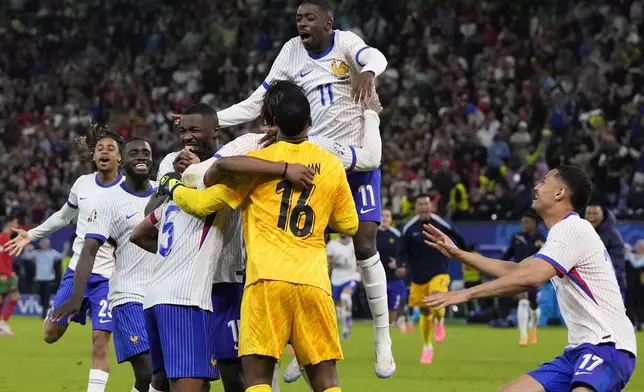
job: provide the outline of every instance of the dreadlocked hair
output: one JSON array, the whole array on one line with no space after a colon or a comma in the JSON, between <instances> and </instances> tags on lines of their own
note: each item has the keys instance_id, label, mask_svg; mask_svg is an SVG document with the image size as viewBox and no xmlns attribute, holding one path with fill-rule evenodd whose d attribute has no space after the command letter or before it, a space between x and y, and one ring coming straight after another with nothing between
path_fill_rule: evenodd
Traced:
<instances>
[{"instance_id":1,"label":"dreadlocked hair","mask_svg":"<svg viewBox=\"0 0 644 392\"><path fill-rule=\"evenodd\" d=\"M117 133L109 129L105 124L94 123L90 118L86 136L80 136L75 139L77 143L86 147L89 158L92 159L96 145L97 145L98 141L104 138L109 138L115 141L118 147L118 151L121 152L125 142L123 138Z\"/></svg>"}]
</instances>

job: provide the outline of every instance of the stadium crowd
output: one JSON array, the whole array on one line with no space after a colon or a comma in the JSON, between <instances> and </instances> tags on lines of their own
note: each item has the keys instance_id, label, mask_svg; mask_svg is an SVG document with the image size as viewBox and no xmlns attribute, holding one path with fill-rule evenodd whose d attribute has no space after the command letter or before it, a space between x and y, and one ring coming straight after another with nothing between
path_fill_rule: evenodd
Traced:
<instances>
[{"instance_id":1,"label":"stadium crowd","mask_svg":"<svg viewBox=\"0 0 644 392\"><path fill-rule=\"evenodd\" d=\"M378 90L385 110L382 114L384 205L390 206L398 218L410 214L414 196L423 193L436 198L440 211L457 220L517 219L530 203L533 184L560 162L573 162L591 172L602 203L614 209L620 218L644 218L644 146L640 129L644 122L644 107L641 38L644 4L640 1L546 1L524 3L509 1L399 2L343 0L336 6L336 28L352 30L386 54L390 67L378 81ZM176 1L50 1L18 0L3 3L0 37L0 147L3 170L0 176L0 215L22 215L27 225L36 224L65 202L70 185L77 176L89 171L89 164L73 141L84 132L89 118L107 124L124 136L139 135L151 141L156 161L179 145L169 116L200 100L222 109L248 96L262 81L282 44L295 33L293 20L297 2L290 0L193 1L179 8ZM261 129L260 121L224 131L224 140Z\"/></svg>"}]
</instances>

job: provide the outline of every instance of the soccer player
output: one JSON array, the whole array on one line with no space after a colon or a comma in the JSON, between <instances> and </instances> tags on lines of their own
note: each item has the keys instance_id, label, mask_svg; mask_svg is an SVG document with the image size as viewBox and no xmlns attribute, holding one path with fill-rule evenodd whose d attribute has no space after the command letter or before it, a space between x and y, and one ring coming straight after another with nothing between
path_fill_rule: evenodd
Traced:
<instances>
[{"instance_id":1,"label":"soccer player","mask_svg":"<svg viewBox=\"0 0 644 392\"><path fill-rule=\"evenodd\" d=\"M491 259L461 250L446 236L430 225L425 226L427 243L449 257L454 258L497 279L465 290L442 293L431 293L424 301L429 306L440 308L465 302L472 299L515 294L539 287L550 279L555 288L562 315L568 328L568 345L562 355L502 387L501 392L564 392L619 391L625 387L635 368L637 348L634 330L626 315L619 287L606 248L590 223L576 213L586 207L592 192L592 184L588 175L576 166L562 165L548 173L542 182L535 186L533 206L543 219L549 231L546 241L537 254L517 263Z\"/></svg>"},{"instance_id":2,"label":"soccer player","mask_svg":"<svg viewBox=\"0 0 644 392\"><path fill-rule=\"evenodd\" d=\"M362 39L348 31L333 30L334 17L332 9L325 0L306 0L299 7L296 14L298 35L285 43L273 64L263 84L247 99L219 113L221 127L229 127L253 120L260 116L263 94L274 80L291 80L304 89L312 108L312 125L309 136L325 136L338 143L360 148L365 130L362 112L358 101L373 94L373 79L386 70L387 60L381 52L366 45ZM362 271L363 282L374 321L376 362L375 370L378 377L385 378L391 377L395 371L395 364L391 350L391 341L389 331L386 275L376 248L376 234L380 216L381 172L377 169L371 172L347 174L357 208L360 221L360 228L354 238L356 256Z\"/></svg>"},{"instance_id":3,"label":"soccer player","mask_svg":"<svg viewBox=\"0 0 644 392\"><path fill-rule=\"evenodd\" d=\"M440 216L432 213L432 203L429 197L425 195L421 195L416 198L415 208L417 215L404 226L400 240L399 259L407 266L412 280L408 302L409 307L420 307L421 313L419 325L423 342L423 349L420 361L421 364L432 364L434 354L431 335L439 344L445 337L445 329L444 325L445 309L427 307L421 300L432 291L447 292L449 288L450 278L448 271L449 259L436 250L425 246L422 233L424 224L432 224L457 241L461 247L465 246L465 242L461 234Z\"/></svg>"},{"instance_id":4,"label":"soccer player","mask_svg":"<svg viewBox=\"0 0 644 392\"><path fill-rule=\"evenodd\" d=\"M327 257L331 267L332 296L336 306L336 311L339 322L343 325L343 339L347 340L351 331L352 323L352 315L353 305L352 298L356 288L359 277L352 238L341 234L339 239L335 239L328 242L327 247Z\"/></svg>"},{"instance_id":5,"label":"soccer player","mask_svg":"<svg viewBox=\"0 0 644 392\"><path fill-rule=\"evenodd\" d=\"M539 218L535 211L529 210L521 217L521 231L513 235L506 251L502 258L502 260L519 262L537 253L543 244L545 240L543 233L537 229ZM525 347L529 343L533 345L537 343L537 324L540 317L537 299L539 290L532 290L528 292L519 294L519 300L517 314L518 325L520 334L520 338L519 345Z\"/></svg>"},{"instance_id":6,"label":"soccer player","mask_svg":"<svg viewBox=\"0 0 644 392\"><path fill-rule=\"evenodd\" d=\"M29 244L42 238L69 224L73 219L77 218L76 235L73 246L73 256L59 286L50 312L57 309L71 297L75 270L83 245L88 224L95 218L95 205L101 202L102 195L105 190L119 185L123 177L117 169L121 160L122 138L105 127L91 125L84 141L93 159L97 172L81 176L73 184L66 204L39 226L28 231L17 230L18 236L10 242L8 248L17 255ZM85 325L88 311L92 321L92 361L88 384L88 392L104 392L109 373L108 349L110 336L113 329L113 319L108 307L109 280L114 268L114 248L110 243L106 243L97 250L96 260L85 291L80 311L70 319L64 318L56 322L46 320L44 326L44 340L48 343L54 343L60 339L68 328L70 320Z\"/></svg>"},{"instance_id":7,"label":"soccer player","mask_svg":"<svg viewBox=\"0 0 644 392\"><path fill-rule=\"evenodd\" d=\"M133 229L145 218L144 209L156 186L149 178L152 166L152 152L148 143L142 139L134 137L129 139L124 147L122 167L126 176L119 186L108 189L102 194L100 203L96 204L87 227L84 244L75 271L72 296L52 314L52 319L56 321L79 311L82 305L85 290L99 249L106 242L112 243L115 249L115 268L109 283L109 293L108 297L109 309L114 319L114 346L118 363L131 362L136 382L131 392L147 392L150 386L152 373L149 355L149 346L142 304L155 257L129 241Z\"/></svg>"},{"instance_id":8,"label":"soccer player","mask_svg":"<svg viewBox=\"0 0 644 392\"><path fill-rule=\"evenodd\" d=\"M18 280L16 275L13 270L13 261L8 244L11 240L11 235L19 225L19 219L15 216L11 216L6 219L2 232L0 232L0 325L0 335L13 335L13 332L8 323L16 304L19 299L20 295L18 291Z\"/></svg>"},{"instance_id":9,"label":"soccer player","mask_svg":"<svg viewBox=\"0 0 644 392\"><path fill-rule=\"evenodd\" d=\"M397 322L400 315L399 327L401 332L406 334L407 328L404 316L399 313L404 306L403 302L405 298L406 290L406 286L403 278L406 273L404 265L397 260L401 234L399 230L391 226L393 220L391 210L386 208L382 210L381 221L377 235L377 248L379 253L387 275L387 289L389 312L389 321L391 325Z\"/></svg>"},{"instance_id":10,"label":"soccer player","mask_svg":"<svg viewBox=\"0 0 644 392\"><path fill-rule=\"evenodd\" d=\"M274 113L275 122L279 129L280 142L244 157L223 158L219 161L237 162L254 161L253 157L265 158L271 161L289 161L305 164L315 172L312 185L305 188L296 186L290 181L268 176L230 177L222 183L202 191L185 188L175 175L162 179L160 190L168 192L182 209L199 216L208 216L221 208L241 206L244 210L244 237L248 256L245 292L242 301L239 354L242 358L247 392L269 392L274 367L289 339L294 347L300 363L304 364L314 391L339 392L335 362L342 358L334 305L331 293L324 239L324 232L328 223L341 234L352 235L358 230L358 220L349 185L343 178L344 170L337 157L306 141L310 114L310 105L304 93L283 95ZM286 170L293 164L277 163Z\"/></svg>"}]
</instances>

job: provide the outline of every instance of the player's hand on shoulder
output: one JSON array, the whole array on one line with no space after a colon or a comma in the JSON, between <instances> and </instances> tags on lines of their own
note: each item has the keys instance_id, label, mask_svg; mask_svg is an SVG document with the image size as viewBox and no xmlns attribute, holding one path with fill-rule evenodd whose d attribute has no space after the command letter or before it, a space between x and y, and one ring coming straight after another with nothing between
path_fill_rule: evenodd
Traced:
<instances>
[{"instance_id":1,"label":"player's hand on shoulder","mask_svg":"<svg viewBox=\"0 0 644 392\"><path fill-rule=\"evenodd\" d=\"M199 157L195 154L187 147L180 151L180 152L174 160L173 165L174 170L182 174L189 165L200 163Z\"/></svg>"},{"instance_id":2,"label":"player's hand on shoulder","mask_svg":"<svg viewBox=\"0 0 644 392\"><path fill-rule=\"evenodd\" d=\"M356 86L354 93L354 101L357 103L370 98L374 91L374 80L375 76L373 72L369 71L364 71L366 72L361 72L358 76Z\"/></svg>"},{"instance_id":3,"label":"player's hand on shoulder","mask_svg":"<svg viewBox=\"0 0 644 392\"><path fill-rule=\"evenodd\" d=\"M276 126L266 126L262 129L265 133L265 135L260 139L259 144L264 148L265 148L273 144L277 141L277 134L279 130L280 129Z\"/></svg>"},{"instance_id":4,"label":"player's hand on shoulder","mask_svg":"<svg viewBox=\"0 0 644 392\"><path fill-rule=\"evenodd\" d=\"M313 178L315 174L314 170L306 166L299 164L290 164L286 163L285 173L284 177L298 187L309 189L312 185Z\"/></svg>"},{"instance_id":5,"label":"player's hand on shoulder","mask_svg":"<svg viewBox=\"0 0 644 392\"><path fill-rule=\"evenodd\" d=\"M157 191L157 195L162 196L167 196L172 197L173 192L178 187L184 185L181 181L181 174L177 172L170 172L163 176L160 181L158 185Z\"/></svg>"},{"instance_id":6,"label":"player's hand on shoulder","mask_svg":"<svg viewBox=\"0 0 644 392\"><path fill-rule=\"evenodd\" d=\"M423 233L426 238L425 243L433 248L438 250L446 256L454 259L458 258L459 252L461 251L448 236L434 226L430 224L423 224Z\"/></svg>"},{"instance_id":7,"label":"player's hand on shoulder","mask_svg":"<svg viewBox=\"0 0 644 392\"><path fill-rule=\"evenodd\" d=\"M383 109L377 93L374 88L371 95L368 98L364 99L360 102L363 109L364 110L370 110L374 111L379 114L381 113Z\"/></svg>"},{"instance_id":8,"label":"player's hand on shoulder","mask_svg":"<svg viewBox=\"0 0 644 392\"><path fill-rule=\"evenodd\" d=\"M5 245L5 251L9 252L9 256L19 256L24 249L26 247L31 244L32 241L28 234L26 230L14 228L13 231L18 235L9 241Z\"/></svg>"}]
</instances>

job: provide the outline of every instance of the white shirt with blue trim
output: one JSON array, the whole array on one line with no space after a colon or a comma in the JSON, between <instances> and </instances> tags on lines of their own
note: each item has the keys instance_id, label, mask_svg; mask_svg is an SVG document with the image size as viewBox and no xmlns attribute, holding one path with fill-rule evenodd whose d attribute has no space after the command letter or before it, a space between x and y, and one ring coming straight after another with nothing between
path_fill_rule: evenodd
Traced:
<instances>
[{"instance_id":1,"label":"white shirt with blue trim","mask_svg":"<svg viewBox=\"0 0 644 392\"><path fill-rule=\"evenodd\" d=\"M123 304L131 302L143 303L145 293L156 258L155 254L150 253L130 242L130 236L135 227L145 219L145 214L144 210L151 196L157 188L157 182L151 182L148 191L143 193L137 193L130 190L126 187L125 182L121 182L118 186L113 187L103 193L93 212L93 219L88 223L85 238L93 238L111 245L115 250L114 272L109 283L108 301L110 309Z\"/></svg>"},{"instance_id":2,"label":"white shirt with blue trim","mask_svg":"<svg viewBox=\"0 0 644 392\"><path fill-rule=\"evenodd\" d=\"M545 243L534 257L550 263L559 274L551 279L556 291L560 310L568 328L568 339L569 347L574 347L586 343L595 344L614 343L617 349L625 350L637 355L637 347L633 327L627 316L624 304L608 252L592 225L575 213L571 213L551 228Z\"/></svg>"}]
</instances>

